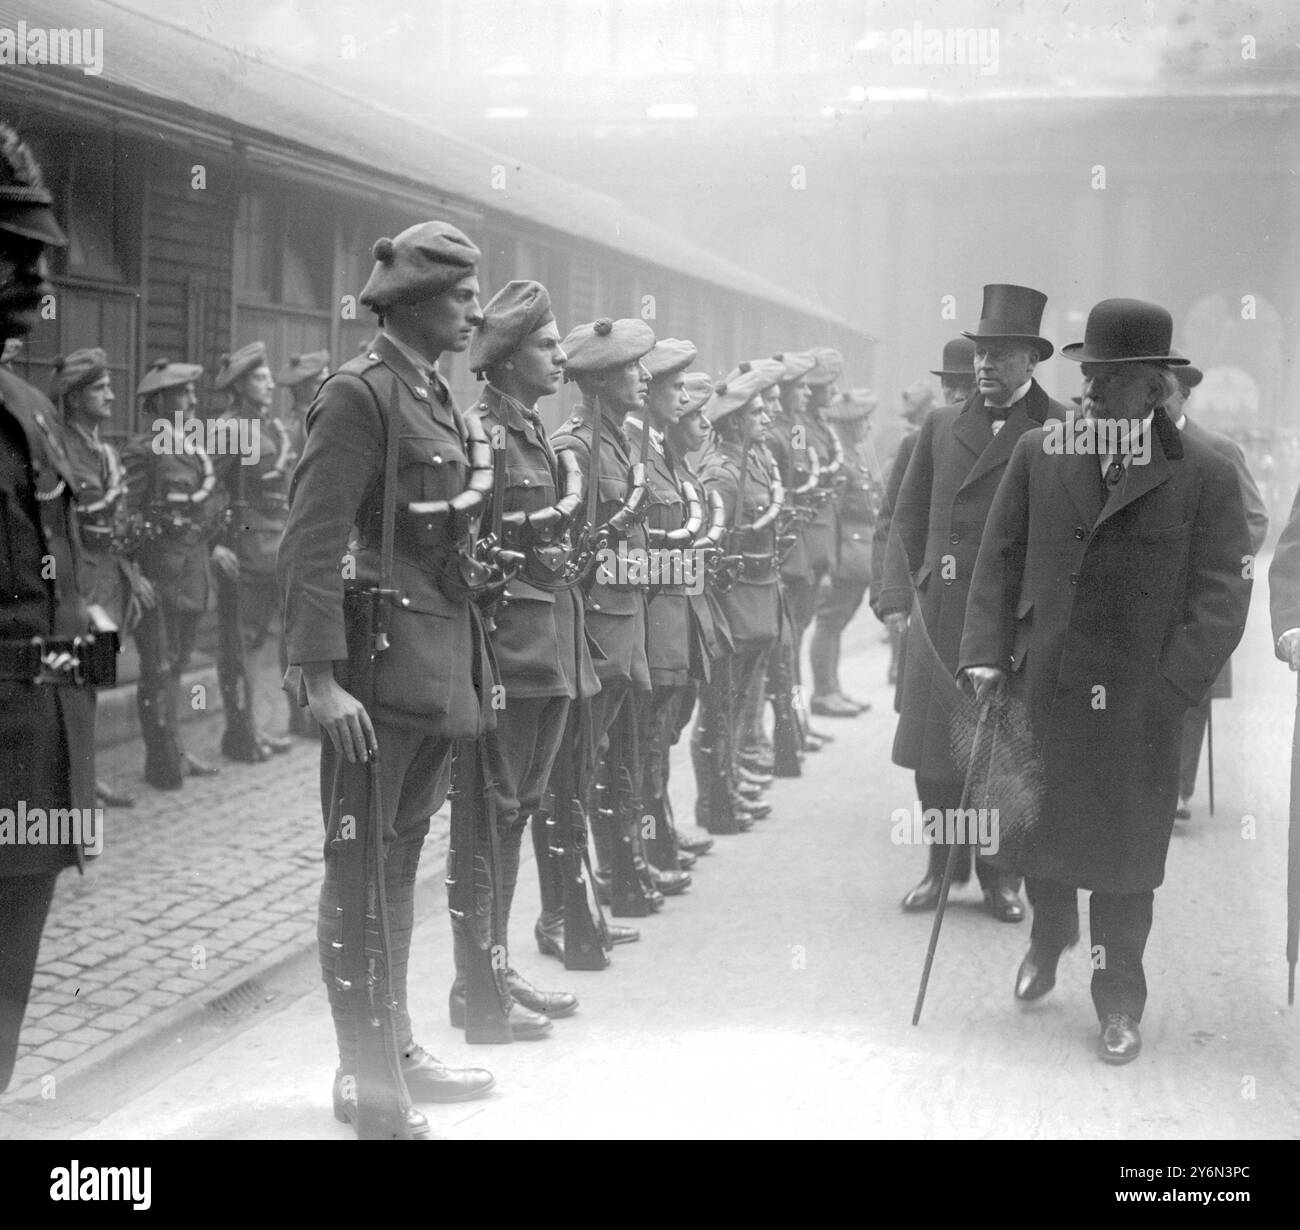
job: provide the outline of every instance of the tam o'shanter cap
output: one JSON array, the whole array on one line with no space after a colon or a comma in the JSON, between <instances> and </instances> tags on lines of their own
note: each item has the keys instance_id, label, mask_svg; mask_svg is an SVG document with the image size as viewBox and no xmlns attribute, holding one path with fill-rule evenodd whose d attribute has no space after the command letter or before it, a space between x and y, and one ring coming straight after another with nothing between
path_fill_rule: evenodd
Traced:
<instances>
[{"instance_id":1,"label":"tam o'shanter cap","mask_svg":"<svg viewBox=\"0 0 1300 1230\"><path fill-rule=\"evenodd\" d=\"M109 370L108 357L101 348L84 348L73 352L67 356L56 358L48 395L52 401L56 401L76 389L95 382Z\"/></svg>"},{"instance_id":2,"label":"tam o'shanter cap","mask_svg":"<svg viewBox=\"0 0 1300 1230\"><path fill-rule=\"evenodd\" d=\"M0 231L54 246L66 246L67 239L58 224L52 210L53 198L44 183L40 168L29 148L9 125L0 122Z\"/></svg>"},{"instance_id":3,"label":"tam o'shanter cap","mask_svg":"<svg viewBox=\"0 0 1300 1230\"><path fill-rule=\"evenodd\" d=\"M771 359L783 365L782 383L792 383L804 378L816 367L817 361L813 353L809 351L801 352L784 352L773 355Z\"/></svg>"},{"instance_id":4,"label":"tam o'shanter cap","mask_svg":"<svg viewBox=\"0 0 1300 1230\"><path fill-rule=\"evenodd\" d=\"M878 407L878 397L870 388L860 387L837 395L825 412L827 419L844 422L868 418Z\"/></svg>"},{"instance_id":5,"label":"tam o'shanter cap","mask_svg":"<svg viewBox=\"0 0 1300 1230\"><path fill-rule=\"evenodd\" d=\"M565 377L615 368L644 358L655 347L655 338L652 330L643 320L632 318L611 319L601 318L595 321L577 326L563 340L561 344L568 358Z\"/></svg>"},{"instance_id":6,"label":"tam o'shanter cap","mask_svg":"<svg viewBox=\"0 0 1300 1230\"><path fill-rule=\"evenodd\" d=\"M548 291L541 283L530 280L513 280L497 292L483 310L483 321L476 329L469 352L470 370L480 374L510 357L530 334L555 320Z\"/></svg>"},{"instance_id":7,"label":"tam o'shanter cap","mask_svg":"<svg viewBox=\"0 0 1300 1230\"><path fill-rule=\"evenodd\" d=\"M725 380L715 385L712 395L703 408L706 415L714 425L741 409L771 384L770 374L753 365L741 365L745 370L738 369Z\"/></svg>"},{"instance_id":8,"label":"tam o'shanter cap","mask_svg":"<svg viewBox=\"0 0 1300 1230\"><path fill-rule=\"evenodd\" d=\"M679 418L691 413L701 410L714 391L715 380L705 372L690 372L685 375L685 389L689 400L687 405L678 414Z\"/></svg>"},{"instance_id":9,"label":"tam o'shanter cap","mask_svg":"<svg viewBox=\"0 0 1300 1230\"><path fill-rule=\"evenodd\" d=\"M288 363L275 377L275 384L286 387L293 387L312 377L318 376L329 366L330 356L328 349L292 356Z\"/></svg>"},{"instance_id":10,"label":"tam o'shanter cap","mask_svg":"<svg viewBox=\"0 0 1300 1230\"><path fill-rule=\"evenodd\" d=\"M1171 348L1173 324L1170 312L1156 304L1137 299L1105 299L1094 306L1089 313L1083 343L1073 343L1062 348L1062 356L1080 363L1107 363L1144 362L1167 366L1190 366L1190 361Z\"/></svg>"},{"instance_id":11,"label":"tam o'shanter cap","mask_svg":"<svg viewBox=\"0 0 1300 1230\"><path fill-rule=\"evenodd\" d=\"M420 302L444 292L463 278L475 273L482 253L465 234L449 222L429 221L407 228L395 238L379 238L371 249L376 263L359 298L361 302L381 314L395 305Z\"/></svg>"},{"instance_id":12,"label":"tam o'shanter cap","mask_svg":"<svg viewBox=\"0 0 1300 1230\"><path fill-rule=\"evenodd\" d=\"M666 338L656 342L652 350L642 359L653 380L661 379L684 372L696 360L698 352L693 342L674 338Z\"/></svg>"},{"instance_id":13,"label":"tam o'shanter cap","mask_svg":"<svg viewBox=\"0 0 1300 1230\"><path fill-rule=\"evenodd\" d=\"M221 355L221 365L214 380L214 388L219 391L224 390L244 375L260 366L268 364L266 345L260 341L253 341L233 353Z\"/></svg>"},{"instance_id":14,"label":"tam o'shanter cap","mask_svg":"<svg viewBox=\"0 0 1300 1230\"><path fill-rule=\"evenodd\" d=\"M151 364L136 391L136 397L142 397L171 388L179 387L196 382L202 376L204 368L198 365L171 362L165 359L158 359Z\"/></svg>"},{"instance_id":15,"label":"tam o'shanter cap","mask_svg":"<svg viewBox=\"0 0 1300 1230\"><path fill-rule=\"evenodd\" d=\"M973 340L963 335L948 341L943 347L941 369L930 369L932 374L942 377L955 377L974 378L974 354L975 348Z\"/></svg>"},{"instance_id":16,"label":"tam o'shanter cap","mask_svg":"<svg viewBox=\"0 0 1300 1230\"><path fill-rule=\"evenodd\" d=\"M963 336L972 340L1000 340L1029 342L1038 350L1040 361L1051 357L1054 349L1052 343L1039 335L1042 316L1047 300L1046 294L1031 288L1010 284L989 284L984 287L981 316L974 332L963 331Z\"/></svg>"},{"instance_id":17,"label":"tam o'shanter cap","mask_svg":"<svg viewBox=\"0 0 1300 1230\"><path fill-rule=\"evenodd\" d=\"M744 375L754 375L759 381L757 392L762 392L783 380L785 368L781 360L770 358L743 361L724 378L724 383L731 384Z\"/></svg>"},{"instance_id":18,"label":"tam o'shanter cap","mask_svg":"<svg viewBox=\"0 0 1300 1230\"><path fill-rule=\"evenodd\" d=\"M842 354L837 350L827 347L814 347L811 352L816 364L804 378L810 386L821 386L833 383L843 374L844 362Z\"/></svg>"}]
</instances>

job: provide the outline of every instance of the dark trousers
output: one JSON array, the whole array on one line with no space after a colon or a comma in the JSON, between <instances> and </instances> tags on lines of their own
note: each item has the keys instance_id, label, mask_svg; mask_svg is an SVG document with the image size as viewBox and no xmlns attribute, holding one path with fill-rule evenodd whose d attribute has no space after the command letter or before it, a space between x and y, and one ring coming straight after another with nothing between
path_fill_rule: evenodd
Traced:
<instances>
[{"instance_id":1,"label":"dark trousers","mask_svg":"<svg viewBox=\"0 0 1300 1230\"><path fill-rule=\"evenodd\" d=\"M644 720L641 743L642 775L642 799L646 802L663 798L667 790L670 748L677 738L679 708L691 693L687 685L654 686L648 702L643 707Z\"/></svg>"},{"instance_id":2,"label":"dark trousers","mask_svg":"<svg viewBox=\"0 0 1300 1230\"><path fill-rule=\"evenodd\" d=\"M7 1089L13 1074L21 1027L32 984L42 934L53 894L57 873L0 878L0 1093Z\"/></svg>"},{"instance_id":3,"label":"dark trousers","mask_svg":"<svg viewBox=\"0 0 1300 1230\"><path fill-rule=\"evenodd\" d=\"M866 580L833 577L817 594L813 630L811 635L809 651L814 696L825 696L840 692L839 669L842 634L864 600L870 582Z\"/></svg>"},{"instance_id":4,"label":"dark trousers","mask_svg":"<svg viewBox=\"0 0 1300 1230\"><path fill-rule=\"evenodd\" d=\"M179 733L180 703L179 691L182 675L188 665L196 639L200 613L180 610L165 602L164 595L157 590L157 600L152 608L144 610L133 633L139 656L139 678L137 688L137 707L146 754L146 775L152 780L179 785L182 775L180 760L183 746Z\"/></svg>"},{"instance_id":5,"label":"dark trousers","mask_svg":"<svg viewBox=\"0 0 1300 1230\"><path fill-rule=\"evenodd\" d=\"M980 885L992 891L1003 879L1014 880L1014 888L1019 889L1019 878L1000 872L985 860L978 857L978 843L967 843L959 847L954 872L954 882L963 883L969 881L972 859ZM960 807L963 788L963 782L946 782L925 778L918 772L916 778L917 795L923 811L934 808L943 812ZM940 841L930 847L930 870L942 876L949 846Z\"/></svg>"},{"instance_id":6,"label":"dark trousers","mask_svg":"<svg viewBox=\"0 0 1300 1230\"><path fill-rule=\"evenodd\" d=\"M1198 774L1200 754L1210 716L1211 699L1207 696L1199 705L1187 709L1184 714L1180 755L1179 782L1179 796L1184 799L1191 799Z\"/></svg>"},{"instance_id":7,"label":"dark trousers","mask_svg":"<svg viewBox=\"0 0 1300 1230\"><path fill-rule=\"evenodd\" d=\"M1109 1013L1126 1013L1140 1022L1146 1001L1147 989L1142 961L1152 922L1154 893L1115 894L1093 891L1090 898L1090 927L1092 975L1091 994L1100 1021ZM1059 951L1078 939L1079 927L1076 887L1028 877L1025 887L1033 908L1032 939L1036 945Z\"/></svg>"},{"instance_id":8,"label":"dark trousers","mask_svg":"<svg viewBox=\"0 0 1300 1230\"><path fill-rule=\"evenodd\" d=\"M795 683L802 683L802 647L804 635L815 614L818 593L822 580L830 571L828 564L813 568L810 575L790 578L782 577L792 626L791 634Z\"/></svg>"},{"instance_id":9,"label":"dark trousers","mask_svg":"<svg viewBox=\"0 0 1300 1230\"><path fill-rule=\"evenodd\" d=\"M372 717L379 750L378 772L385 853L384 884L387 898L392 992L397 1005L396 1024L399 1045L404 1051L413 1047L412 1028L407 1006L406 983L413 915L414 887L422 845L433 815L445 800L452 741L410 728L389 724ZM327 738L322 741L321 794L325 823L324 872L318 916L318 940L322 971L336 1027L341 1067L346 1071L355 1070L352 1018L341 993L334 984L335 957L332 944L340 938L340 872L338 858L331 845L342 819L335 804L339 794L340 774L368 772L365 764L349 765Z\"/></svg>"}]
</instances>

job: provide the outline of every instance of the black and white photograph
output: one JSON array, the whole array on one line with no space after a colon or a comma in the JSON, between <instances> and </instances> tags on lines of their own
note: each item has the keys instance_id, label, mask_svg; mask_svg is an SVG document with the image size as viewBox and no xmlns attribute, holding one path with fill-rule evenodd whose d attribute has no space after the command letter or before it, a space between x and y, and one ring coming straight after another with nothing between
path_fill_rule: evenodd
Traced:
<instances>
[{"instance_id":1,"label":"black and white photograph","mask_svg":"<svg viewBox=\"0 0 1300 1230\"><path fill-rule=\"evenodd\" d=\"M78 1200L175 1215L158 1149L317 1141L896 1141L899 1188L947 1210L941 1141L1106 1144L1081 1211L1148 1201L1246 1205L1283 1172L1270 1149L1300 1136L1300 166L1300 7L1287 0L73 0L0 0L0 1140L40 1144L33 1208Z\"/></svg>"}]
</instances>

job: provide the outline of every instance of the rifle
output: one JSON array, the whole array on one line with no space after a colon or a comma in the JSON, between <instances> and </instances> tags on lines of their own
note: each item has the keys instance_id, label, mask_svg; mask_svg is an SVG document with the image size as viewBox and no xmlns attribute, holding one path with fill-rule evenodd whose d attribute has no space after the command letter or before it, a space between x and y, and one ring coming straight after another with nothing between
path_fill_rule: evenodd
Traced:
<instances>
[{"instance_id":1,"label":"rifle","mask_svg":"<svg viewBox=\"0 0 1300 1230\"><path fill-rule=\"evenodd\" d=\"M377 749L362 767L340 760L335 780L331 849L337 853L340 879L340 938L332 946L336 953L335 984L348 1003L356 1044L357 1133L360 1139L413 1139L405 1120L410 1101L401 1069L395 1022L397 1007L391 985L390 941L384 873L382 804ZM349 689L369 712L373 703L376 659L388 648L387 605L399 593L392 585L393 530L396 490L398 385L394 380L387 424L387 452L382 517L381 579L378 585L352 588L345 593L352 605L349 620ZM345 828L351 818L355 833Z\"/></svg>"},{"instance_id":2,"label":"rifle","mask_svg":"<svg viewBox=\"0 0 1300 1230\"><path fill-rule=\"evenodd\" d=\"M242 602L238 577L230 577L218 569L217 582L217 603L219 642L219 678L226 717L226 730L223 736L223 752L244 759L258 759L255 726L252 713L253 692L243 638ZM244 490L244 467L239 456L232 456L227 467L235 475L230 487L232 499L224 514L225 524L222 544L238 555L237 547L243 531L247 503Z\"/></svg>"}]
</instances>

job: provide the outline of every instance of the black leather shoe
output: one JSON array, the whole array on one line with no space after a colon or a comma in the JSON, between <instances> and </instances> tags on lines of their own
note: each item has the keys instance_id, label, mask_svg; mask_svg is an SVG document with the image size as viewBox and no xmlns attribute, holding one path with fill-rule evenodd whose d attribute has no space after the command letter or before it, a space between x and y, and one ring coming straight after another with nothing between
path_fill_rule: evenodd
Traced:
<instances>
[{"instance_id":1,"label":"black leather shoe","mask_svg":"<svg viewBox=\"0 0 1300 1230\"><path fill-rule=\"evenodd\" d=\"M655 912L662 908L665 899L663 893L657 889L643 884L643 892L648 909L629 916L645 916L646 913ZM595 887L598 900L604 907L612 907L612 891L609 879L597 871L594 876Z\"/></svg>"},{"instance_id":2,"label":"black leather shoe","mask_svg":"<svg viewBox=\"0 0 1300 1230\"><path fill-rule=\"evenodd\" d=\"M401 1058L401 1070L411 1096L415 1101L448 1103L469 1100L486 1094L495 1084L494 1076L484 1068L449 1068L417 1044Z\"/></svg>"},{"instance_id":3,"label":"black leather shoe","mask_svg":"<svg viewBox=\"0 0 1300 1230\"><path fill-rule=\"evenodd\" d=\"M651 880L655 889L665 896L679 895L689 888L692 882L692 877L685 870L665 871L651 866L650 871Z\"/></svg>"},{"instance_id":4,"label":"black leather shoe","mask_svg":"<svg viewBox=\"0 0 1300 1230\"><path fill-rule=\"evenodd\" d=\"M928 874L919 883L908 892L902 900L902 910L909 912L921 912L935 909L939 899L942 881L940 876Z\"/></svg>"},{"instance_id":5,"label":"black leather shoe","mask_svg":"<svg viewBox=\"0 0 1300 1230\"><path fill-rule=\"evenodd\" d=\"M135 807L136 796L126 792L120 792L113 789L106 783L97 781L95 785L95 794L97 802L105 806L127 808Z\"/></svg>"},{"instance_id":6,"label":"black leather shoe","mask_svg":"<svg viewBox=\"0 0 1300 1230\"><path fill-rule=\"evenodd\" d=\"M711 837L693 838L685 837L679 833L677 839L679 851L687 852L694 856L703 856L712 850L714 843Z\"/></svg>"},{"instance_id":7,"label":"black leather shoe","mask_svg":"<svg viewBox=\"0 0 1300 1230\"><path fill-rule=\"evenodd\" d=\"M760 799L767 787L737 779L735 790L738 795L743 798L751 801Z\"/></svg>"},{"instance_id":8,"label":"black leather shoe","mask_svg":"<svg viewBox=\"0 0 1300 1230\"><path fill-rule=\"evenodd\" d=\"M258 735L258 742L266 748L273 754L283 754L288 752L294 744L292 738L272 736L264 733Z\"/></svg>"},{"instance_id":9,"label":"black leather shoe","mask_svg":"<svg viewBox=\"0 0 1300 1230\"><path fill-rule=\"evenodd\" d=\"M815 696L811 699L810 706L811 713L815 715L834 718L854 718L861 712L860 708L852 704L845 698L834 693L820 696Z\"/></svg>"},{"instance_id":10,"label":"black leather shoe","mask_svg":"<svg viewBox=\"0 0 1300 1230\"><path fill-rule=\"evenodd\" d=\"M508 1021L513 1039L529 1041L546 1037L552 1031L552 1023L548 1017L525 1007L512 998ZM466 1025L466 1006L463 991L454 985L449 997L449 1017L452 1028L464 1029Z\"/></svg>"},{"instance_id":11,"label":"black leather shoe","mask_svg":"<svg viewBox=\"0 0 1300 1230\"><path fill-rule=\"evenodd\" d=\"M1128 1063L1137 1057L1141 1049L1141 1038L1138 1023L1130 1015L1123 1013L1108 1013L1104 1020L1099 1041L1099 1054L1104 1061L1114 1064Z\"/></svg>"},{"instance_id":12,"label":"black leather shoe","mask_svg":"<svg viewBox=\"0 0 1300 1230\"><path fill-rule=\"evenodd\" d=\"M840 699L857 708L861 712L865 712L871 710L871 703L859 700L849 695L841 690L837 690L837 694Z\"/></svg>"},{"instance_id":13,"label":"black leather shoe","mask_svg":"<svg viewBox=\"0 0 1300 1230\"><path fill-rule=\"evenodd\" d=\"M261 763L269 759L272 753L268 747L255 738L227 731L222 738L222 752L225 757L233 761L245 763Z\"/></svg>"},{"instance_id":14,"label":"black leather shoe","mask_svg":"<svg viewBox=\"0 0 1300 1230\"><path fill-rule=\"evenodd\" d=\"M754 755L742 752L737 758L738 766L756 775L770 780L774 775L774 762L770 756Z\"/></svg>"},{"instance_id":15,"label":"black leather shoe","mask_svg":"<svg viewBox=\"0 0 1300 1230\"><path fill-rule=\"evenodd\" d=\"M511 967L505 974L507 988L515 1001L531 1011L553 1019L571 1016L579 1006L577 997L571 993L540 991Z\"/></svg>"},{"instance_id":16,"label":"black leather shoe","mask_svg":"<svg viewBox=\"0 0 1300 1230\"><path fill-rule=\"evenodd\" d=\"M1005 922L1022 922L1025 916L1025 907L1018 892L1006 884L1001 884L994 888L984 890L984 900L987 907L996 919Z\"/></svg>"},{"instance_id":17,"label":"black leather shoe","mask_svg":"<svg viewBox=\"0 0 1300 1230\"><path fill-rule=\"evenodd\" d=\"M183 763L179 770L174 771L146 764L144 779L148 784L156 789L170 791L182 789L185 774Z\"/></svg>"},{"instance_id":18,"label":"black leather shoe","mask_svg":"<svg viewBox=\"0 0 1300 1230\"><path fill-rule=\"evenodd\" d=\"M182 758L184 772L189 776L213 776L219 773L219 768L201 760L188 752L184 752Z\"/></svg>"},{"instance_id":19,"label":"black leather shoe","mask_svg":"<svg viewBox=\"0 0 1300 1230\"><path fill-rule=\"evenodd\" d=\"M824 744L834 743L835 737L820 731L814 730L809 726L804 729L807 736Z\"/></svg>"},{"instance_id":20,"label":"black leather shoe","mask_svg":"<svg viewBox=\"0 0 1300 1230\"><path fill-rule=\"evenodd\" d=\"M563 921L550 926L545 926L539 921L535 926L534 933L539 952L543 955L555 957L561 961L565 960ZM607 925L609 944L631 942L640 939L640 933L633 928L611 926ZM606 955L605 966L609 965L609 959Z\"/></svg>"},{"instance_id":21,"label":"black leather shoe","mask_svg":"<svg viewBox=\"0 0 1300 1230\"><path fill-rule=\"evenodd\" d=\"M1017 972L1015 987L1015 997L1027 1003L1041 998L1053 989L1061 950L1038 945L1032 940Z\"/></svg>"},{"instance_id":22,"label":"black leather shoe","mask_svg":"<svg viewBox=\"0 0 1300 1230\"><path fill-rule=\"evenodd\" d=\"M357 1103L355 1097L344 1098L342 1090L343 1074L336 1074L333 1086L333 1111L337 1122L355 1126L357 1113ZM413 1107L406 1112L406 1126L412 1137L418 1140L429 1140L433 1138L432 1130L425 1116Z\"/></svg>"},{"instance_id":23,"label":"black leather shoe","mask_svg":"<svg viewBox=\"0 0 1300 1230\"><path fill-rule=\"evenodd\" d=\"M615 924L607 921L605 928L606 936L611 944L624 944L639 941L641 937L640 932L637 928Z\"/></svg>"},{"instance_id":24,"label":"black leather shoe","mask_svg":"<svg viewBox=\"0 0 1300 1230\"><path fill-rule=\"evenodd\" d=\"M1189 803L1187 799L1179 797L1175 812L1175 819L1180 820L1190 820L1191 814Z\"/></svg>"},{"instance_id":25,"label":"black leather shoe","mask_svg":"<svg viewBox=\"0 0 1300 1230\"><path fill-rule=\"evenodd\" d=\"M773 780L773 774L766 772L759 772L746 768L744 764L737 764L735 771L737 783L752 785L764 788L770 786Z\"/></svg>"},{"instance_id":26,"label":"black leather shoe","mask_svg":"<svg viewBox=\"0 0 1300 1230\"><path fill-rule=\"evenodd\" d=\"M809 753L820 751L826 743L823 737L809 732L805 734L802 745L804 752Z\"/></svg>"},{"instance_id":27,"label":"black leather shoe","mask_svg":"<svg viewBox=\"0 0 1300 1230\"><path fill-rule=\"evenodd\" d=\"M697 856L683 849L678 845L676 853L677 870L684 871L688 871L694 866L697 861Z\"/></svg>"},{"instance_id":28,"label":"black leather shoe","mask_svg":"<svg viewBox=\"0 0 1300 1230\"><path fill-rule=\"evenodd\" d=\"M738 818L742 817L751 821L763 819L769 816L772 811L772 805L766 802L754 801L746 799L741 795L733 799L733 809Z\"/></svg>"}]
</instances>

